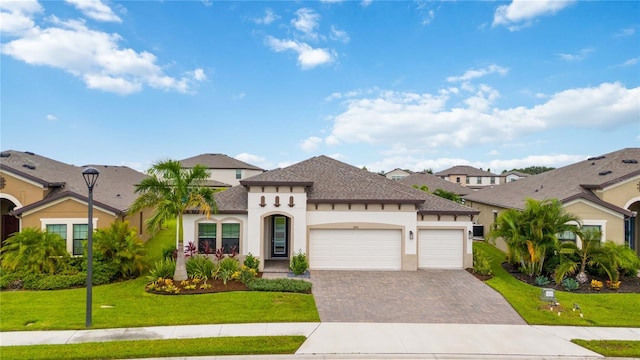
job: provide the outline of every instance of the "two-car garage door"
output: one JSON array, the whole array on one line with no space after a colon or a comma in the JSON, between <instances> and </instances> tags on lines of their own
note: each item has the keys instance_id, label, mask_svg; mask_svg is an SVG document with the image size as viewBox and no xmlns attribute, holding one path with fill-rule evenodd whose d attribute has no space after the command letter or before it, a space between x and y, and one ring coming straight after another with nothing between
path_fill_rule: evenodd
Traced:
<instances>
[{"instance_id":1,"label":"two-car garage door","mask_svg":"<svg viewBox=\"0 0 640 360\"><path fill-rule=\"evenodd\" d=\"M375 229L311 229L309 243L309 254L310 268L316 270L338 269L345 270L401 270L401 230Z\"/></svg>"},{"instance_id":2,"label":"two-car garage door","mask_svg":"<svg viewBox=\"0 0 640 360\"><path fill-rule=\"evenodd\" d=\"M463 265L463 236L464 232L462 230L442 229L430 229L426 230L420 230L418 234L418 268L462 269Z\"/></svg>"}]
</instances>

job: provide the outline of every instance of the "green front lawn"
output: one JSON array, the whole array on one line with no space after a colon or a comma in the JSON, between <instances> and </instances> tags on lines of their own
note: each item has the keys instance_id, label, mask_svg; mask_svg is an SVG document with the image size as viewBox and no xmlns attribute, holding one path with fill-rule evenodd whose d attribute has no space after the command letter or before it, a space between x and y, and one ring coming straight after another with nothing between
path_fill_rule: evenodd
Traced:
<instances>
[{"instance_id":1,"label":"green front lawn","mask_svg":"<svg viewBox=\"0 0 640 360\"><path fill-rule=\"evenodd\" d=\"M127 341L121 341L57 345L11 346L1 348L2 358L18 360L23 359L35 360L40 359L54 360L87 359L117 359L167 357L200 356L274 354L293 354L305 340L305 336L267 336L263 337L237 337L186 339Z\"/></svg>"},{"instance_id":2,"label":"green front lawn","mask_svg":"<svg viewBox=\"0 0 640 360\"><path fill-rule=\"evenodd\" d=\"M605 326L636 327L640 326L640 313L637 307L640 302L640 294L579 294L561 291L556 291L556 298L563 310L559 317L556 309L550 311L540 299L541 288L529 285L516 279L503 269L501 264L505 259L505 254L501 251L488 243L474 243L474 245L486 253L490 257L494 277L485 282L490 286L502 294L505 298L528 324L587 326ZM572 311L573 304L578 304L582 310L584 317L580 317L578 311Z\"/></svg>"},{"instance_id":3,"label":"green front lawn","mask_svg":"<svg viewBox=\"0 0 640 360\"><path fill-rule=\"evenodd\" d=\"M319 321L314 299L310 294L259 292L231 292L212 294L190 295L155 295L144 291L146 279L140 278L134 280L93 287L93 328L107 328L178 325L264 322L304 322ZM5 291L0 293L0 331L81 329L85 327L86 288L75 289L50 291Z\"/></svg>"},{"instance_id":4,"label":"green front lawn","mask_svg":"<svg viewBox=\"0 0 640 360\"><path fill-rule=\"evenodd\" d=\"M275 322L311 322L320 321L313 296L309 294L266 292L226 292L214 294L188 295L158 295L145 292L146 277L133 280L93 287L92 316L93 328L109 328L178 325L234 323ZM0 331L83 329L85 325L86 288L49 291L0 291ZM149 261L153 261L162 258L162 249L175 244L175 222L169 222L167 228L146 243Z\"/></svg>"},{"instance_id":5,"label":"green front lawn","mask_svg":"<svg viewBox=\"0 0 640 360\"><path fill-rule=\"evenodd\" d=\"M623 357L640 358L640 341L631 341L609 340L594 340L590 341L582 340L571 340L575 343L590 350L598 353L606 357Z\"/></svg>"}]
</instances>

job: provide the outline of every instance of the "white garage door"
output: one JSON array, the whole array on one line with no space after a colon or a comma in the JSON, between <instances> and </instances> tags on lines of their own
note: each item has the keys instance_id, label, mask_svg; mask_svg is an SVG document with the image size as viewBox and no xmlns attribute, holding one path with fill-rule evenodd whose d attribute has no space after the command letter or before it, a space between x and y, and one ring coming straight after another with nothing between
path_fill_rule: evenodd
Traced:
<instances>
[{"instance_id":1,"label":"white garage door","mask_svg":"<svg viewBox=\"0 0 640 360\"><path fill-rule=\"evenodd\" d=\"M419 230L418 255L418 268L461 269L463 266L463 230Z\"/></svg>"},{"instance_id":2,"label":"white garage door","mask_svg":"<svg viewBox=\"0 0 640 360\"><path fill-rule=\"evenodd\" d=\"M310 231L309 248L309 256L310 268L316 270L327 270L331 269L352 270L401 270L401 230L341 229L316 229Z\"/></svg>"}]
</instances>

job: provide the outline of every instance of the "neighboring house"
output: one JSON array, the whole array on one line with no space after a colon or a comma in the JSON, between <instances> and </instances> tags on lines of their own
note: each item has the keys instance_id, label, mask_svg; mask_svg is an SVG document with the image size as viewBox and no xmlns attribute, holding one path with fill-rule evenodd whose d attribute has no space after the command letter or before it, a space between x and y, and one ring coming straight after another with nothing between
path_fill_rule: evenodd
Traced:
<instances>
[{"instance_id":1,"label":"neighboring house","mask_svg":"<svg viewBox=\"0 0 640 360\"><path fill-rule=\"evenodd\" d=\"M385 172L385 177L392 180L399 180L411 175L413 172L409 170L397 168L393 170L386 173Z\"/></svg>"},{"instance_id":2,"label":"neighboring house","mask_svg":"<svg viewBox=\"0 0 640 360\"><path fill-rule=\"evenodd\" d=\"M490 189L475 192L466 196L466 204L480 211L480 215L477 219L478 223L484 225L484 234L486 235L490 226L501 212L508 208L523 209L526 197L539 200L556 198L562 202L566 211L580 217L585 225L599 229L602 233L602 241L611 240L619 244L626 244L640 253L638 243L640 227L637 214L640 209L640 148L627 148L600 156L589 158L583 161L557 169L531 176ZM569 237L562 237L566 240L574 240Z\"/></svg>"},{"instance_id":3,"label":"neighboring house","mask_svg":"<svg viewBox=\"0 0 640 360\"><path fill-rule=\"evenodd\" d=\"M496 174L469 166L460 165L433 174L443 179L460 185L474 189L478 189L500 184L501 176Z\"/></svg>"},{"instance_id":4,"label":"neighboring house","mask_svg":"<svg viewBox=\"0 0 640 360\"><path fill-rule=\"evenodd\" d=\"M261 168L236 159L223 154L203 154L181 160L180 161L184 168L192 168L198 164L205 166L208 170L210 175L208 186L216 188L224 188L239 185L241 180L264 172L265 170Z\"/></svg>"},{"instance_id":5,"label":"neighboring house","mask_svg":"<svg viewBox=\"0 0 640 360\"><path fill-rule=\"evenodd\" d=\"M443 179L435 175L427 173L414 173L397 181L401 183L410 186L416 185L419 187L423 185L427 186L429 192L433 192L438 189L441 189L455 194L462 197L473 191L468 188L452 182Z\"/></svg>"},{"instance_id":6,"label":"neighboring house","mask_svg":"<svg viewBox=\"0 0 640 360\"><path fill-rule=\"evenodd\" d=\"M512 182L529 176L531 175L522 172L511 170L513 171L506 172L501 175L505 180L506 183Z\"/></svg>"},{"instance_id":7,"label":"neighboring house","mask_svg":"<svg viewBox=\"0 0 640 360\"><path fill-rule=\"evenodd\" d=\"M207 217L196 211L184 215L185 241L193 240L201 253L206 248L225 248L227 252L235 245L242 256L250 253L262 260L290 259L298 250L307 254L311 269L346 269L415 270L419 268L463 268L472 266L472 241L469 235L472 229L473 217L478 214L476 210L418 190L325 156L318 156L281 169L272 170L240 181L240 185L216 194L218 213Z\"/></svg>"},{"instance_id":8,"label":"neighboring house","mask_svg":"<svg viewBox=\"0 0 640 360\"><path fill-rule=\"evenodd\" d=\"M3 241L13 233L32 227L59 234L67 243L67 250L73 255L81 255L83 251L83 242L87 240L88 222L88 189L81 172L87 167L92 166L99 170L100 174L93 192L94 205L93 216L93 225L95 229L108 227L116 220L128 220L131 226L138 228L140 237L145 240L149 237L142 222L152 213L147 211L128 216L125 212L136 197L134 193L135 186L144 178L144 174L124 166L90 165L80 167L64 163L29 152L9 150L0 153L0 208L2 216L2 224L1 233Z\"/></svg>"}]
</instances>

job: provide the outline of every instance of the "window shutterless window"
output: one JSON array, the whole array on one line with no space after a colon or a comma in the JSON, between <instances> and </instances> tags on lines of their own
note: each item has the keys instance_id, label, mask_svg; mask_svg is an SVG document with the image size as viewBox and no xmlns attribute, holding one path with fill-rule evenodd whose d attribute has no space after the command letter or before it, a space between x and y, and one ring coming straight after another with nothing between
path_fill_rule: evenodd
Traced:
<instances>
[{"instance_id":1,"label":"window shutterless window","mask_svg":"<svg viewBox=\"0 0 640 360\"><path fill-rule=\"evenodd\" d=\"M198 223L198 253L204 254L205 253L214 253L216 248L216 234L217 228L215 223Z\"/></svg>"},{"instance_id":2,"label":"window shutterless window","mask_svg":"<svg viewBox=\"0 0 640 360\"><path fill-rule=\"evenodd\" d=\"M477 185L478 184L481 184L482 182L482 178L478 176L476 180Z\"/></svg>"},{"instance_id":3,"label":"window shutterless window","mask_svg":"<svg viewBox=\"0 0 640 360\"><path fill-rule=\"evenodd\" d=\"M84 251L84 245L88 238L88 224L73 224L73 255L83 255Z\"/></svg>"},{"instance_id":4,"label":"window shutterless window","mask_svg":"<svg viewBox=\"0 0 640 360\"><path fill-rule=\"evenodd\" d=\"M49 224L47 225L46 226L46 230L47 232L56 234L66 241L67 237L67 225L65 224Z\"/></svg>"},{"instance_id":5,"label":"window shutterless window","mask_svg":"<svg viewBox=\"0 0 640 360\"><path fill-rule=\"evenodd\" d=\"M222 246L226 254L230 254L232 251L232 249L235 245L235 250L239 252L239 244L240 224L236 223L230 223L228 224L222 224Z\"/></svg>"},{"instance_id":6,"label":"window shutterless window","mask_svg":"<svg viewBox=\"0 0 640 360\"><path fill-rule=\"evenodd\" d=\"M570 231L565 231L563 232L558 234L558 236L557 236L559 241L568 241L575 242L576 240L576 234Z\"/></svg>"},{"instance_id":7,"label":"window shutterless window","mask_svg":"<svg viewBox=\"0 0 640 360\"><path fill-rule=\"evenodd\" d=\"M242 179L242 169L236 169L236 171L235 178L238 179Z\"/></svg>"}]
</instances>

